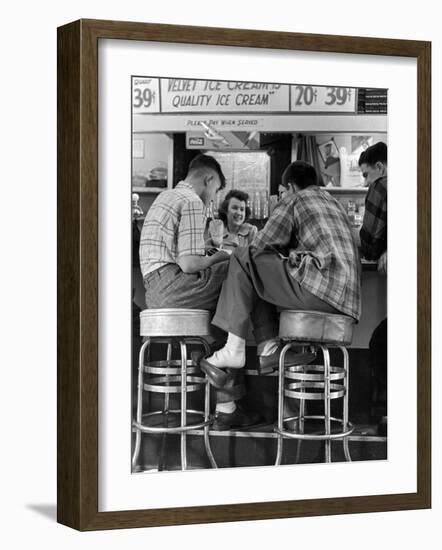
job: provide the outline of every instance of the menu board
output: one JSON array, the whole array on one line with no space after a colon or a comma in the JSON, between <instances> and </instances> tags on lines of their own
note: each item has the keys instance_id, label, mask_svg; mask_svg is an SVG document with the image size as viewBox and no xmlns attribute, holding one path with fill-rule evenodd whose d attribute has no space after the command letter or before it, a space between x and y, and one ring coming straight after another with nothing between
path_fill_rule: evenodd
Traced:
<instances>
[{"instance_id":1,"label":"menu board","mask_svg":"<svg viewBox=\"0 0 442 550\"><path fill-rule=\"evenodd\" d=\"M368 88L359 89L358 100L358 113L363 114L386 114L388 110L388 89Z\"/></svg>"}]
</instances>

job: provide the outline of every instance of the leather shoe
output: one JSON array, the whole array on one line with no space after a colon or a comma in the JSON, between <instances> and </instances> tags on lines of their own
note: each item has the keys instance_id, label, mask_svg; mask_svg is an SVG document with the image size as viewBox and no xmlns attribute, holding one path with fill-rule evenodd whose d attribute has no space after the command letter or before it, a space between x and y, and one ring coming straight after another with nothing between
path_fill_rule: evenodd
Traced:
<instances>
[{"instance_id":1,"label":"leather shoe","mask_svg":"<svg viewBox=\"0 0 442 550\"><path fill-rule=\"evenodd\" d=\"M278 368L280 353L283 346L280 346L278 350L272 354L267 356L259 356L258 367L258 372L261 374L269 374ZM316 358L316 353L296 353L289 350L285 356L285 366L287 367L312 363L311 362Z\"/></svg>"},{"instance_id":2,"label":"leather shoe","mask_svg":"<svg viewBox=\"0 0 442 550\"><path fill-rule=\"evenodd\" d=\"M225 371L213 365L200 353L192 353L191 356L193 364L199 366L201 370L205 373L211 385L212 385L217 389L223 389L228 382L232 380L232 376Z\"/></svg>"},{"instance_id":3,"label":"leather shoe","mask_svg":"<svg viewBox=\"0 0 442 550\"><path fill-rule=\"evenodd\" d=\"M211 427L212 430L219 431L224 431L236 428L248 428L263 423L264 419L260 413L254 412L247 412L237 405L237 408L231 413L216 412L215 419Z\"/></svg>"}]
</instances>

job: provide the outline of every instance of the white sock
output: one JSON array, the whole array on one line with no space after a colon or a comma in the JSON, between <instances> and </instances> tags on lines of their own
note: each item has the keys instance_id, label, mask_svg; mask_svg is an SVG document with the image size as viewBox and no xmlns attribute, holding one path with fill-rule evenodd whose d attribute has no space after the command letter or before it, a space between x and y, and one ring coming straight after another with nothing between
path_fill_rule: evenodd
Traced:
<instances>
[{"instance_id":1,"label":"white sock","mask_svg":"<svg viewBox=\"0 0 442 550\"><path fill-rule=\"evenodd\" d=\"M268 356L274 353L278 350L280 343L280 342L279 338L275 337L273 338L265 341L258 344L257 349L257 354L260 356Z\"/></svg>"},{"instance_id":2,"label":"white sock","mask_svg":"<svg viewBox=\"0 0 442 550\"><path fill-rule=\"evenodd\" d=\"M245 339L231 333L228 333L227 341L224 347L217 351L206 359L209 363L217 367L243 368L245 364Z\"/></svg>"},{"instance_id":3,"label":"white sock","mask_svg":"<svg viewBox=\"0 0 442 550\"><path fill-rule=\"evenodd\" d=\"M233 413L236 409L236 405L234 401L229 401L231 402L217 403L216 406L216 411L224 413L229 414Z\"/></svg>"}]
</instances>

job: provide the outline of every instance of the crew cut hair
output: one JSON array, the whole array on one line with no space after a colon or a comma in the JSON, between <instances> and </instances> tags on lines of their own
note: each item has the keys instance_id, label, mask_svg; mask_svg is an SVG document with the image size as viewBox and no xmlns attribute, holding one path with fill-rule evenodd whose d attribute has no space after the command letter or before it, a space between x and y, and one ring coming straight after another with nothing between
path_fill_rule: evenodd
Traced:
<instances>
[{"instance_id":1,"label":"crew cut hair","mask_svg":"<svg viewBox=\"0 0 442 550\"><path fill-rule=\"evenodd\" d=\"M213 156L203 154L199 154L191 161L189 165L188 174L202 170L211 170L215 171L218 175L220 179L221 183L220 189L224 188L226 184L226 180L221 167L217 160Z\"/></svg>"}]
</instances>

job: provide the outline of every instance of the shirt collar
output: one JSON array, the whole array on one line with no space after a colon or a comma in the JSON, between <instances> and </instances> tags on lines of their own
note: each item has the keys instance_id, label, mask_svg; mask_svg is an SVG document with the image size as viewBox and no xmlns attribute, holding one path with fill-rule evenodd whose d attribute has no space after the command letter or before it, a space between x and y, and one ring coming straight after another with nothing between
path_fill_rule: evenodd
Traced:
<instances>
[{"instance_id":1,"label":"shirt collar","mask_svg":"<svg viewBox=\"0 0 442 550\"><path fill-rule=\"evenodd\" d=\"M383 175L385 176L381 176L375 180L374 180L373 184L381 183L381 182L383 183L387 181L387 176Z\"/></svg>"},{"instance_id":2,"label":"shirt collar","mask_svg":"<svg viewBox=\"0 0 442 550\"><path fill-rule=\"evenodd\" d=\"M187 189L193 191L196 195L196 193L193 187L190 183L187 182L182 180L177 184L175 188L183 189Z\"/></svg>"},{"instance_id":3,"label":"shirt collar","mask_svg":"<svg viewBox=\"0 0 442 550\"><path fill-rule=\"evenodd\" d=\"M225 236L229 235L233 235L248 236L250 231L250 224L244 222L237 233L231 233L226 226L225 231Z\"/></svg>"}]
</instances>

